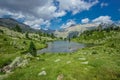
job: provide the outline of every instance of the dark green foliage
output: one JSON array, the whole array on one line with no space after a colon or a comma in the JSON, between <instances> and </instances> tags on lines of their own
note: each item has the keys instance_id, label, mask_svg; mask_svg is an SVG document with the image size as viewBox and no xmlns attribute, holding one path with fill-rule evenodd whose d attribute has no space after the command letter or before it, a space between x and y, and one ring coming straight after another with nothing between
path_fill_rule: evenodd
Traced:
<instances>
[{"instance_id":1,"label":"dark green foliage","mask_svg":"<svg viewBox=\"0 0 120 80\"><path fill-rule=\"evenodd\" d=\"M37 57L37 51L34 43L31 41L30 43L29 50L30 54L35 57L36 55Z\"/></svg>"},{"instance_id":2,"label":"dark green foliage","mask_svg":"<svg viewBox=\"0 0 120 80\"><path fill-rule=\"evenodd\" d=\"M40 35L38 36L42 36L42 32L37 33Z\"/></svg>"},{"instance_id":3,"label":"dark green foliage","mask_svg":"<svg viewBox=\"0 0 120 80\"><path fill-rule=\"evenodd\" d=\"M24 42L22 43L26 45L27 44L26 41L22 41Z\"/></svg>"},{"instance_id":4,"label":"dark green foliage","mask_svg":"<svg viewBox=\"0 0 120 80\"><path fill-rule=\"evenodd\" d=\"M16 25L14 29L14 30L18 32L22 32L22 30L19 25Z\"/></svg>"},{"instance_id":5,"label":"dark green foliage","mask_svg":"<svg viewBox=\"0 0 120 80\"><path fill-rule=\"evenodd\" d=\"M27 51L22 51L21 54L25 54L29 52Z\"/></svg>"},{"instance_id":6,"label":"dark green foliage","mask_svg":"<svg viewBox=\"0 0 120 80\"><path fill-rule=\"evenodd\" d=\"M92 54L99 54L95 51L93 51Z\"/></svg>"},{"instance_id":7,"label":"dark green foliage","mask_svg":"<svg viewBox=\"0 0 120 80\"><path fill-rule=\"evenodd\" d=\"M73 35L72 39L73 38L77 38L77 35Z\"/></svg>"},{"instance_id":8,"label":"dark green foliage","mask_svg":"<svg viewBox=\"0 0 120 80\"><path fill-rule=\"evenodd\" d=\"M0 33L2 33L3 35L4 31L0 29Z\"/></svg>"},{"instance_id":9,"label":"dark green foliage","mask_svg":"<svg viewBox=\"0 0 120 80\"><path fill-rule=\"evenodd\" d=\"M0 68L4 67L4 66L9 65L13 61L11 59L7 59L5 60L4 58L3 60L0 61L0 64L2 64L2 65L0 65ZM2 64L3 63L3 64Z\"/></svg>"},{"instance_id":10,"label":"dark green foliage","mask_svg":"<svg viewBox=\"0 0 120 80\"><path fill-rule=\"evenodd\" d=\"M52 32L51 34L51 38L55 38L54 34Z\"/></svg>"},{"instance_id":11,"label":"dark green foliage","mask_svg":"<svg viewBox=\"0 0 120 80\"><path fill-rule=\"evenodd\" d=\"M5 39L4 37L3 41L7 41L6 37Z\"/></svg>"},{"instance_id":12,"label":"dark green foliage","mask_svg":"<svg viewBox=\"0 0 120 80\"><path fill-rule=\"evenodd\" d=\"M115 44L113 43L111 43L110 45L109 43L109 47L114 48L115 48Z\"/></svg>"},{"instance_id":13,"label":"dark green foliage","mask_svg":"<svg viewBox=\"0 0 120 80\"><path fill-rule=\"evenodd\" d=\"M61 38L60 36L60 40L63 40L62 36Z\"/></svg>"},{"instance_id":14,"label":"dark green foliage","mask_svg":"<svg viewBox=\"0 0 120 80\"><path fill-rule=\"evenodd\" d=\"M41 43L45 44L46 42L46 40L42 40L44 41Z\"/></svg>"},{"instance_id":15,"label":"dark green foliage","mask_svg":"<svg viewBox=\"0 0 120 80\"><path fill-rule=\"evenodd\" d=\"M28 40L29 38L29 33L27 32L26 31L25 36Z\"/></svg>"},{"instance_id":16,"label":"dark green foliage","mask_svg":"<svg viewBox=\"0 0 120 80\"><path fill-rule=\"evenodd\" d=\"M68 38L69 43L71 40L71 38Z\"/></svg>"},{"instance_id":17,"label":"dark green foliage","mask_svg":"<svg viewBox=\"0 0 120 80\"><path fill-rule=\"evenodd\" d=\"M66 39L68 38L64 38L64 41L68 40Z\"/></svg>"}]
</instances>

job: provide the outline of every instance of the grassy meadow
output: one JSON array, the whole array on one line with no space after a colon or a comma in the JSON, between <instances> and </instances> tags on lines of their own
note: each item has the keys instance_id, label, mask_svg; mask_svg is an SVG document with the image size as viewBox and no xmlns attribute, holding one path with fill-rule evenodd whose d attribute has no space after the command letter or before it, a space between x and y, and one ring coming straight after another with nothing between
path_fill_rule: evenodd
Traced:
<instances>
[{"instance_id":1,"label":"grassy meadow","mask_svg":"<svg viewBox=\"0 0 120 80\"><path fill-rule=\"evenodd\" d=\"M78 51L70 53L55 53L51 54L51 53L38 54L37 57L30 59L29 63L26 67L22 68L18 68L14 70L12 74L11 74L6 78L3 79L6 80L120 80L120 35L120 31L116 31L112 30L109 32L107 32L103 30L104 31L98 32L100 31L92 31L94 32L87 34L89 35L84 34L84 33L79 37L72 39L72 41L83 43L91 43L96 45L92 47L88 47L80 49ZM24 57L24 54L19 54L22 52L27 50L29 45L29 43L31 40L25 38L24 34L20 34L20 33L5 29L6 30L2 29L2 30L6 32L3 34L1 32L0 37L0 66L8 62L13 60L16 56L20 56ZM33 39L33 40L38 50L39 49L45 47L45 44L41 42L45 40L40 41L39 38L30 37ZM8 35L5 30L15 33L15 35L13 36ZM44 75L39 75L40 71L41 73L43 71L47 73ZM63 79L57 79L59 75L62 75Z\"/></svg>"}]
</instances>

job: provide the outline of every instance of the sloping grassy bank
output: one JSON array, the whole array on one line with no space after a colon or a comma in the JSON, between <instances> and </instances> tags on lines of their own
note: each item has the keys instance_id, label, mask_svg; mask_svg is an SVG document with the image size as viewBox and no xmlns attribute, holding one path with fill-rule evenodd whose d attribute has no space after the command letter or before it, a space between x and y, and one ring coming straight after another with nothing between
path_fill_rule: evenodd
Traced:
<instances>
[{"instance_id":1,"label":"sloping grassy bank","mask_svg":"<svg viewBox=\"0 0 120 80\"><path fill-rule=\"evenodd\" d=\"M74 41L81 42L98 44L102 44L96 46L84 48L77 51L69 54L64 53L48 54L50 53L39 54L38 57L32 58L29 64L29 65L23 68L16 68L18 69L14 70L14 73L4 80L56 80L61 77L64 78L59 80L120 80L120 48L119 50L120 44L120 31L113 31L107 32L103 31L101 32L94 32L85 38L78 37L78 38L73 39ZM39 73L43 72L44 70L44 74L42 75ZM103 34L105 36L100 36ZM83 33L82 37L84 35Z\"/></svg>"},{"instance_id":2,"label":"sloping grassy bank","mask_svg":"<svg viewBox=\"0 0 120 80\"><path fill-rule=\"evenodd\" d=\"M50 41L54 39L50 38L51 37L45 37L38 35L40 34L33 33L29 33L27 37L26 38L26 33L21 33L11 30L7 29L9 28L1 27L0 25L0 68L10 63L10 61L11 63L14 58L15 60L15 57L20 56L22 55L20 54L23 54L27 52L31 41L33 41L33 42L38 50L42 48L46 47L46 41Z\"/></svg>"}]
</instances>

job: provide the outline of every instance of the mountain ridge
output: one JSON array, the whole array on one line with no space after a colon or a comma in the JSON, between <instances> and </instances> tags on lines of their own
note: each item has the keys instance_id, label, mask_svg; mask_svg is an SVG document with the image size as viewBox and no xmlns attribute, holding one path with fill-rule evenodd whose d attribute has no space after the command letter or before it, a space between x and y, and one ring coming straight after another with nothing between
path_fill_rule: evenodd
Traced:
<instances>
[{"instance_id":1,"label":"mountain ridge","mask_svg":"<svg viewBox=\"0 0 120 80\"><path fill-rule=\"evenodd\" d=\"M22 30L22 32L33 32L31 33L35 32L39 32L46 33L50 34L54 32L54 30L48 29L49 30L39 29L41 30L32 28L30 26L23 23L19 22L16 20L12 18L0 18L0 26L7 27L7 28L12 29L14 28L18 25Z\"/></svg>"},{"instance_id":2,"label":"mountain ridge","mask_svg":"<svg viewBox=\"0 0 120 80\"><path fill-rule=\"evenodd\" d=\"M56 30L55 33L54 33L56 37L69 38L73 38L71 37L79 35L86 30L90 30L94 29L99 25L95 24L80 24L78 25L72 26L59 31L60 30ZM75 34L75 35L74 36L74 34Z\"/></svg>"}]
</instances>

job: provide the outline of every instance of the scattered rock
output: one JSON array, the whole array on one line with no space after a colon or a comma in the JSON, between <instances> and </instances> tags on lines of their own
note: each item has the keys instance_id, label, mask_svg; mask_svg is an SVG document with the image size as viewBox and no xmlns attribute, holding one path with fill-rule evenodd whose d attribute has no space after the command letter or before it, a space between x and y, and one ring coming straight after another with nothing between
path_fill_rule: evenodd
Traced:
<instances>
[{"instance_id":1,"label":"scattered rock","mask_svg":"<svg viewBox=\"0 0 120 80\"><path fill-rule=\"evenodd\" d=\"M38 73L38 76L43 76L41 75L45 76L47 74L46 71L41 71L43 72Z\"/></svg>"},{"instance_id":2,"label":"scattered rock","mask_svg":"<svg viewBox=\"0 0 120 80\"><path fill-rule=\"evenodd\" d=\"M7 73L11 72L12 68L11 70L11 66L10 68L7 64L7 66L5 66L0 70L3 72Z\"/></svg>"},{"instance_id":3,"label":"scattered rock","mask_svg":"<svg viewBox=\"0 0 120 80\"><path fill-rule=\"evenodd\" d=\"M29 53L28 53L23 57L26 59L32 59L34 57Z\"/></svg>"},{"instance_id":4,"label":"scattered rock","mask_svg":"<svg viewBox=\"0 0 120 80\"><path fill-rule=\"evenodd\" d=\"M62 74L58 75L57 80L63 80L64 76L65 75Z\"/></svg>"},{"instance_id":5,"label":"scattered rock","mask_svg":"<svg viewBox=\"0 0 120 80\"><path fill-rule=\"evenodd\" d=\"M26 59L22 61L18 66L19 67L26 67L24 66L28 65L28 60Z\"/></svg>"},{"instance_id":6,"label":"scattered rock","mask_svg":"<svg viewBox=\"0 0 120 80\"><path fill-rule=\"evenodd\" d=\"M12 62L12 63L8 65L3 67L2 70L2 72L8 73L15 69L15 68L20 67L24 67L28 64L28 60L26 59L21 58L23 57L16 57Z\"/></svg>"},{"instance_id":7,"label":"scattered rock","mask_svg":"<svg viewBox=\"0 0 120 80\"><path fill-rule=\"evenodd\" d=\"M2 72L8 73L15 69L22 61L23 59L20 57L16 57L15 60L14 59L12 63L8 65L3 67L2 70Z\"/></svg>"},{"instance_id":8,"label":"scattered rock","mask_svg":"<svg viewBox=\"0 0 120 80\"><path fill-rule=\"evenodd\" d=\"M84 61L86 62L81 62L81 64L88 64L88 61Z\"/></svg>"},{"instance_id":9,"label":"scattered rock","mask_svg":"<svg viewBox=\"0 0 120 80\"><path fill-rule=\"evenodd\" d=\"M78 60L86 60L86 58L78 58Z\"/></svg>"},{"instance_id":10,"label":"scattered rock","mask_svg":"<svg viewBox=\"0 0 120 80\"><path fill-rule=\"evenodd\" d=\"M61 59L57 59L53 62L59 62L60 60Z\"/></svg>"},{"instance_id":11,"label":"scattered rock","mask_svg":"<svg viewBox=\"0 0 120 80\"><path fill-rule=\"evenodd\" d=\"M72 62L70 61L65 62L68 64L69 64Z\"/></svg>"},{"instance_id":12,"label":"scattered rock","mask_svg":"<svg viewBox=\"0 0 120 80\"><path fill-rule=\"evenodd\" d=\"M8 66L11 67L13 69L17 67L23 60L24 59L20 57L16 57L15 60Z\"/></svg>"}]
</instances>

